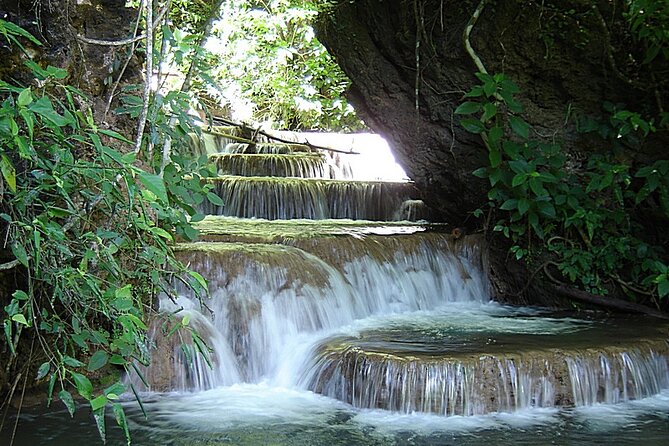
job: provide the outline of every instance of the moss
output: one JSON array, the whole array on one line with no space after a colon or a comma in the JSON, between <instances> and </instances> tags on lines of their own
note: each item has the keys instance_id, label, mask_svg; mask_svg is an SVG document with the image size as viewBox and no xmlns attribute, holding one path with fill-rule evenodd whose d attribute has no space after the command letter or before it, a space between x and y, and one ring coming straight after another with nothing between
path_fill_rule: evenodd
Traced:
<instances>
[{"instance_id":1,"label":"moss","mask_svg":"<svg viewBox=\"0 0 669 446\"><path fill-rule=\"evenodd\" d=\"M222 175L259 176L311 178L325 178L325 157L319 153L272 154L219 153L209 156L210 160L214 162Z\"/></svg>"}]
</instances>

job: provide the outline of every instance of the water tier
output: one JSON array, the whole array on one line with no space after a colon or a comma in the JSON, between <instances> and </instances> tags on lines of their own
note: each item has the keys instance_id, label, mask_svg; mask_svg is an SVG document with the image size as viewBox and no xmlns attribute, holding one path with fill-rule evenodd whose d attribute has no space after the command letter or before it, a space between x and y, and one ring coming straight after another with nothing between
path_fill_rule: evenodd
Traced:
<instances>
[{"instance_id":1,"label":"water tier","mask_svg":"<svg viewBox=\"0 0 669 446\"><path fill-rule=\"evenodd\" d=\"M207 209L203 213L248 218L283 219L332 219L396 220L405 218L400 213L402 203L415 197L416 191L411 183L401 183L312 179L268 177L223 176L214 179L217 195L224 201L224 206Z\"/></svg>"},{"instance_id":2,"label":"water tier","mask_svg":"<svg viewBox=\"0 0 669 446\"><path fill-rule=\"evenodd\" d=\"M311 390L349 403L356 407L385 409L404 413L423 412L444 415L477 415L495 412L508 412L532 407L577 406L626 401L654 395L669 386L669 371L667 367L669 324L654 326L645 321L642 330L625 328L637 321L599 323L564 319L548 318L544 315L484 318L438 314L428 319L420 318L409 323L390 323L390 327L362 331L355 336L340 336L327 339L316 347L312 362L302 377L303 384ZM612 345L612 338L621 338L625 341Z\"/></svg>"}]
</instances>

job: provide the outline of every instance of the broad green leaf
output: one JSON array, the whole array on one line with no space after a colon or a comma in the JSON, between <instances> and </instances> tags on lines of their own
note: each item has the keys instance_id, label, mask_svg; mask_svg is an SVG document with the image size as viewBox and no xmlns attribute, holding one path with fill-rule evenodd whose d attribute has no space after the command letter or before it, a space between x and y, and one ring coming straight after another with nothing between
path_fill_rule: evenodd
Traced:
<instances>
[{"instance_id":1,"label":"broad green leaf","mask_svg":"<svg viewBox=\"0 0 669 446\"><path fill-rule=\"evenodd\" d=\"M150 228L150 232L158 236L168 240L172 242L173 238L172 235L163 229L158 227L154 226Z\"/></svg>"},{"instance_id":2,"label":"broad green leaf","mask_svg":"<svg viewBox=\"0 0 669 446\"><path fill-rule=\"evenodd\" d=\"M660 297L664 297L668 295L669 295L669 281L665 276L658 284L658 293Z\"/></svg>"},{"instance_id":3,"label":"broad green leaf","mask_svg":"<svg viewBox=\"0 0 669 446\"><path fill-rule=\"evenodd\" d=\"M495 126L489 129L488 136L488 143L489 147L498 148L500 143L503 136L503 130L500 126Z\"/></svg>"},{"instance_id":4,"label":"broad green leaf","mask_svg":"<svg viewBox=\"0 0 669 446\"><path fill-rule=\"evenodd\" d=\"M505 210L513 210L517 209L518 205L518 200L516 199L507 199L500 207L500 209Z\"/></svg>"},{"instance_id":5,"label":"broad green leaf","mask_svg":"<svg viewBox=\"0 0 669 446\"><path fill-rule=\"evenodd\" d=\"M195 271L188 271L189 275L194 278L202 289L207 290L208 288L207 282L202 275Z\"/></svg>"},{"instance_id":6,"label":"broad green leaf","mask_svg":"<svg viewBox=\"0 0 669 446\"><path fill-rule=\"evenodd\" d=\"M117 424L123 429L126 439L127 445L131 445L131 439L127 422L126 416L122 405L118 403L113 403L112 407L115 417Z\"/></svg>"},{"instance_id":7,"label":"broad green leaf","mask_svg":"<svg viewBox=\"0 0 669 446\"><path fill-rule=\"evenodd\" d=\"M109 363L117 365L123 365L127 364L127 361L122 356L115 354L114 356L113 354L109 360Z\"/></svg>"},{"instance_id":8,"label":"broad green leaf","mask_svg":"<svg viewBox=\"0 0 669 446\"><path fill-rule=\"evenodd\" d=\"M68 125L73 123L73 121L61 115L55 111L52 104L47 97L41 97L36 101L30 104L28 108L35 113L54 124L58 127L64 127Z\"/></svg>"},{"instance_id":9,"label":"broad green leaf","mask_svg":"<svg viewBox=\"0 0 669 446\"><path fill-rule=\"evenodd\" d=\"M63 363L71 367L80 367L84 365L81 361L78 360L69 356L63 356Z\"/></svg>"},{"instance_id":10,"label":"broad green leaf","mask_svg":"<svg viewBox=\"0 0 669 446\"><path fill-rule=\"evenodd\" d=\"M529 124L522 119L516 116L511 115L509 118L509 123L512 130L513 131L520 136L526 140L529 136Z\"/></svg>"},{"instance_id":11,"label":"broad green leaf","mask_svg":"<svg viewBox=\"0 0 669 446\"><path fill-rule=\"evenodd\" d=\"M92 396L93 387L89 379L85 376L79 373L74 372L70 372L73 379L78 392L80 395L88 400L90 400Z\"/></svg>"},{"instance_id":12,"label":"broad green leaf","mask_svg":"<svg viewBox=\"0 0 669 446\"><path fill-rule=\"evenodd\" d=\"M92 355L89 361L87 368L88 371L92 372L99 369L103 367L107 364L109 357L108 353L104 351L100 350Z\"/></svg>"},{"instance_id":13,"label":"broad green leaf","mask_svg":"<svg viewBox=\"0 0 669 446\"><path fill-rule=\"evenodd\" d=\"M463 115L467 115L479 112L482 108L481 103L477 102L468 101L463 103L456 108L454 112L456 114Z\"/></svg>"},{"instance_id":14,"label":"broad green leaf","mask_svg":"<svg viewBox=\"0 0 669 446\"><path fill-rule=\"evenodd\" d=\"M38 370L36 378L38 380L44 378L49 372L51 367L49 362L43 362L45 363L41 364Z\"/></svg>"},{"instance_id":15,"label":"broad green leaf","mask_svg":"<svg viewBox=\"0 0 669 446\"><path fill-rule=\"evenodd\" d=\"M190 222L193 223L199 222L205 219L205 215L200 213L196 213L190 217Z\"/></svg>"},{"instance_id":16,"label":"broad green leaf","mask_svg":"<svg viewBox=\"0 0 669 446\"><path fill-rule=\"evenodd\" d=\"M26 267L28 267L28 256L26 251L22 244L17 242L13 242L11 246L12 252L13 254L20 262L22 264Z\"/></svg>"},{"instance_id":17,"label":"broad green leaf","mask_svg":"<svg viewBox=\"0 0 669 446\"><path fill-rule=\"evenodd\" d=\"M491 103L486 103L483 107L484 112L481 118L481 121L485 123L486 122L496 115L497 111L497 107L495 104Z\"/></svg>"},{"instance_id":18,"label":"broad green leaf","mask_svg":"<svg viewBox=\"0 0 669 446\"><path fill-rule=\"evenodd\" d=\"M96 411L103 407L107 404L108 400L107 396L105 395L100 395L90 401L91 409L94 411Z\"/></svg>"},{"instance_id":19,"label":"broad green leaf","mask_svg":"<svg viewBox=\"0 0 669 446\"><path fill-rule=\"evenodd\" d=\"M68 391L64 390L62 390L58 393L58 397L63 403L66 407L72 418L74 414L76 409L72 395Z\"/></svg>"},{"instance_id":20,"label":"broad green leaf","mask_svg":"<svg viewBox=\"0 0 669 446\"><path fill-rule=\"evenodd\" d=\"M100 437L103 443L106 443L106 437L105 414L105 405L93 411L93 414Z\"/></svg>"},{"instance_id":21,"label":"broad green leaf","mask_svg":"<svg viewBox=\"0 0 669 446\"><path fill-rule=\"evenodd\" d=\"M147 190L151 192L160 200L165 203L168 203L168 199L167 192L165 185L162 178L156 175L147 173L141 170L138 174L139 179L142 184Z\"/></svg>"},{"instance_id":22,"label":"broad green leaf","mask_svg":"<svg viewBox=\"0 0 669 446\"><path fill-rule=\"evenodd\" d=\"M11 318L13 321L26 326L29 326L29 324L25 317L22 313L20 313L13 315Z\"/></svg>"},{"instance_id":23,"label":"broad green leaf","mask_svg":"<svg viewBox=\"0 0 669 446\"><path fill-rule=\"evenodd\" d=\"M15 299L24 301L29 300L29 298L28 294L21 290L16 290L12 295Z\"/></svg>"},{"instance_id":24,"label":"broad green leaf","mask_svg":"<svg viewBox=\"0 0 669 446\"><path fill-rule=\"evenodd\" d=\"M26 87L19 95L17 101L18 106L20 107L24 107L30 104L33 100L31 91L30 87Z\"/></svg>"},{"instance_id":25,"label":"broad green leaf","mask_svg":"<svg viewBox=\"0 0 669 446\"><path fill-rule=\"evenodd\" d=\"M468 118L460 121L461 126L466 130L471 133L478 134L482 133L485 129L484 124L480 120L473 118Z\"/></svg>"},{"instance_id":26,"label":"broad green leaf","mask_svg":"<svg viewBox=\"0 0 669 446\"><path fill-rule=\"evenodd\" d=\"M209 202L217 206L224 206L224 203L222 199L217 195L211 192L207 192L207 198Z\"/></svg>"},{"instance_id":27,"label":"broad green leaf","mask_svg":"<svg viewBox=\"0 0 669 446\"><path fill-rule=\"evenodd\" d=\"M527 179L527 175L524 173L518 173L513 177L512 182L512 187L516 187L521 185L525 183Z\"/></svg>"},{"instance_id":28,"label":"broad green leaf","mask_svg":"<svg viewBox=\"0 0 669 446\"><path fill-rule=\"evenodd\" d=\"M521 216L525 214L529 209L530 208L530 204L529 200L525 198L522 198L518 200L518 210Z\"/></svg>"}]
</instances>

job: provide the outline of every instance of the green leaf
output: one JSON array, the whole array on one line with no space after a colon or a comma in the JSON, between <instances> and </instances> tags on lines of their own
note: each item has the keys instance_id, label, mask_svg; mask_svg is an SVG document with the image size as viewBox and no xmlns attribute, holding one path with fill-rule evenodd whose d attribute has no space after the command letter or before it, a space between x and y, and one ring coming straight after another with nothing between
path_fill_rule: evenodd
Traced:
<instances>
[{"instance_id":1,"label":"green leaf","mask_svg":"<svg viewBox=\"0 0 669 446\"><path fill-rule=\"evenodd\" d=\"M658 284L658 293L660 297L664 297L668 295L669 295L669 281L665 276Z\"/></svg>"},{"instance_id":2,"label":"green leaf","mask_svg":"<svg viewBox=\"0 0 669 446\"><path fill-rule=\"evenodd\" d=\"M158 227L152 226L154 227L150 227L150 232L158 236L173 242L173 238L171 234L163 229Z\"/></svg>"},{"instance_id":3,"label":"green leaf","mask_svg":"<svg viewBox=\"0 0 669 446\"><path fill-rule=\"evenodd\" d=\"M11 317L12 321L13 321L26 326L29 326L29 324L25 317L22 313L17 313L19 314L16 314Z\"/></svg>"},{"instance_id":4,"label":"green leaf","mask_svg":"<svg viewBox=\"0 0 669 446\"><path fill-rule=\"evenodd\" d=\"M19 95L17 101L18 106L20 107L24 107L30 104L33 100L31 91L30 87L23 89Z\"/></svg>"},{"instance_id":5,"label":"green leaf","mask_svg":"<svg viewBox=\"0 0 669 446\"><path fill-rule=\"evenodd\" d=\"M500 142L503 136L503 130L500 126L495 126L491 128L490 129L488 133L488 142L489 146L494 148L498 148Z\"/></svg>"},{"instance_id":6,"label":"green leaf","mask_svg":"<svg viewBox=\"0 0 669 446\"><path fill-rule=\"evenodd\" d=\"M29 40L34 44L38 46L42 46L42 43L31 34L27 31L21 27L9 21L2 20L2 25L5 29L7 33L12 35L19 36L23 37Z\"/></svg>"},{"instance_id":7,"label":"green leaf","mask_svg":"<svg viewBox=\"0 0 669 446\"><path fill-rule=\"evenodd\" d=\"M105 395L100 395L90 401L90 404L93 411L96 411L103 407L107 404L108 400L107 396Z\"/></svg>"},{"instance_id":8,"label":"green leaf","mask_svg":"<svg viewBox=\"0 0 669 446\"><path fill-rule=\"evenodd\" d=\"M164 203L168 203L168 199L167 192L163 179L157 175L152 174L142 171L138 172L139 179L142 184L146 189L154 194L158 199Z\"/></svg>"},{"instance_id":9,"label":"green leaf","mask_svg":"<svg viewBox=\"0 0 669 446\"><path fill-rule=\"evenodd\" d=\"M527 179L527 175L524 173L518 173L513 177L512 182L512 187L516 187L521 185L525 183Z\"/></svg>"},{"instance_id":10,"label":"green leaf","mask_svg":"<svg viewBox=\"0 0 669 446\"><path fill-rule=\"evenodd\" d=\"M63 356L63 363L71 367L80 367L84 365L82 362L76 359L69 356Z\"/></svg>"},{"instance_id":11,"label":"green leaf","mask_svg":"<svg viewBox=\"0 0 669 446\"><path fill-rule=\"evenodd\" d=\"M208 288L207 282L202 275L195 271L188 271L188 274L196 280L198 284L203 290L207 290Z\"/></svg>"},{"instance_id":12,"label":"green leaf","mask_svg":"<svg viewBox=\"0 0 669 446\"><path fill-rule=\"evenodd\" d=\"M28 256L26 251L22 244L17 242L13 242L11 246L12 252L15 257L20 261L20 263L26 267L28 267Z\"/></svg>"},{"instance_id":13,"label":"green leaf","mask_svg":"<svg viewBox=\"0 0 669 446\"><path fill-rule=\"evenodd\" d=\"M460 121L461 126L466 130L471 133L478 134L482 133L485 129L484 124L480 120L473 118L468 118Z\"/></svg>"},{"instance_id":14,"label":"green leaf","mask_svg":"<svg viewBox=\"0 0 669 446\"><path fill-rule=\"evenodd\" d=\"M490 148L489 155L489 159L491 167L496 168L501 165L502 159L502 155L500 150L494 148Z\"/></svg>"},{"instance_id":15,"label":"green leaf","mask_svg":"<svg viewBox=\"0 0 669 446\"><path fill-rule=\"evenodd\" d=\"M483 178L488 178L488 170L486 167L482 167L478 169L476 169L473 173L473 175L479 178L485 179Z\"/></svg>"},{"instance_id":16,"label":"green leaf","mask_svg":"<svg viewBox=\"0 0 669 446\"><path fill-rule=\"evenodd\" d=\"M98 409L93 411L93 414L100 437L103 443L106 443L106 437L105 414L105 407L104 405Z\"/></svg>"},{"instance_id":17,"label":"green leaf","mask_svg":"<svg viewBox=\"0 0 669 446\"><path fill-rule=\"evenodd\" d=\"M28 108L33 112L39 115L43 118L49 121L54 124L58 127L64 127L68 125L73 123L72 118L69 119L61 115L55 111L52 104L48 98L43 96L39 99L31 104Z\"/></svg>"},{"instance_id":18,"label":"green leaf","mask_svg":"<svg viewBox=\"0 0 669 446\"><path fill-rule=\"evenodd\" d=\"M482 108L479 102L468 101L463 103L456 108L454 112L456 114L463 115L467 115L479 112Z\"/></svg>"},{"instance_id":19,"label":"green leaf","mask_svg":"<svg viewBox=\"0 0 669 446\"><path fill-rule=\"evenodd\" d=\"M109 357L108 353L104 351L100 350L94 353L91 357L87 369L88 371L92 372L99 369L103 367L107 364Z\"/></svg>"},{"instance_id":20,"label":"green leaf","mask_svg":"<svg viewBox=\"0 0 669 446\"><path fill-rule=\"evenodd\" d=\"M117 424L123 429L126 439L128 445L132 444L131 443L131 439L127 422L126 416L122 405L118 403L113 403L112 407L115 417Z\"/></svg>"},{"instance_id":21,"label":"green leaf","mask_svg":"<svg viewBox=\"0 0 669 446\"><path fill-rule=\"evenodd\" d=\"M29 298L28 294L21 290L16 290L12 295L15 299L24 301L29 300Z\"/></svg>"},{"instance_id":22,"label":"green leaf","mask_svg":"<svg viewBox=\"0 0 669 446\"><path fill-rule=\"evenodd\" d=\"M485 123L486 122L496 115L497 111L497 107L495 104L491 103L487 103L483 106L484 112L481 118L481 121Z\"/></svg>"},{"instance_id":23,"label":"green leaf","mask_svg":"<svg viewBox=\"0 0 669 446\"><path fill-rule=\"evenodd\" d=\"M64 390L62 390L58 393L58 397L63 403L66 407L72 418L74 414L76 409L72 395L68 391Z\"/></svg>"},{"instance_id":24,"label":"green leaf","mask_svg":"<svg viewBox=\"0 0 669 446\"><path fill-rule=\"evenodd\" d=\"M508 211L517 209L518 205L518 200L516 199L507 199L500 207L500 209L504 210L508 210Z\"/></svg>"},{"instance_id":25,"label":"green leaf","mask_svg":"<svg viewBox=\"0 0 669 446\"><path fill-rule=\"evenodd\" d=\"M115 354L114 356L113 354L109 360L109 363L117 365L123 365L127 364L127 361L122 356Z\"/></svg>"},{"instance_id":26,"label":"green leaf","mask_svg":"<svg viewBox=\"0 0 669 446\"><path fill-rule=\"evenodd\" d=\"M43 362L45 363L41 364L39 368L37 373L36 380L42 379L43 378L49 373L50 369L51 366L49 362Z\"/></svg>"},{"instance_id":27,"label":"green leaf","mask_svg":"<svg viewBox=\"0 0 669 446\"><path fill-rule=\"evenodd\" d=\"M80 395L88 400L90 400L92 396L93 387L89 379L85 376L79 373L74 372L70 372L73 379L78 392Z\"/></svg>"},{"instance_id":28,"label":"green leaf","mask_svg":"<svg viewBox=\"0 0 669 446\"><path fill-rule=\"evenodd\" d=\"M518 200L518 210L521 216L523 215L529 210L530 206L530 202L527 198L522 198Z\"/></svg>"},{"instance_id":29,"label":"green leaf","mask_svg":"<svg viewBox=\"0 0 669 446\"><path fill-rule=\"evenodd\" d=\"M483 87L479 85L473 87L470 91L465 94L465 97L480 97L484 95Z\"/></svg>"},{"instance_id":30,"label":"green leaf","mask_svg":"<svg viewBox=\"0 0 669 446\"><path fill-rule=\"evenodd\" d=\"M524 139L528 139L529 135L529 124L522 119L516 116L511 115L509 118L509 123L511 127L512 131L513 131Z\"/></svg>"},{"instance_id":31,"label":"green leaf","mask_svg":"<svg viewBox=\"0 0 669 446\"><path fill-rule=\"evenodd\" d=\"M224 206L224 203L222 199L217 195L212 192L208 192L206 196L209 202L217 206Z\"/></svg>"},{"instance_id":32,"label":"green leaf","mask_svg":"<svg viewBox=\"0 0 669 446\"><path fill-rule=\"evenodd\" d=\"M135 144L130 140L116 131L104 129L98 129L98 133L108 136L113 138L130 144Z\"/></svg>"}]
</instances>

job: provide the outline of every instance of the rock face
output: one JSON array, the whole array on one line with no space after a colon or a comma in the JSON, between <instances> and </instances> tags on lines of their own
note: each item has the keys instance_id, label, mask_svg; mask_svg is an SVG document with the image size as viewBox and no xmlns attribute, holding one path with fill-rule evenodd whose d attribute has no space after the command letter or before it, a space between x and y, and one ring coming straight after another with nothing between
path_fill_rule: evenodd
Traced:
<instances>
[{"instance_id":1,"label":"rock face","mask_svg":"<svg viewBox=\"0 0 669 446\"><path fill-rule=\"evenodd\" d=\"M474 74L477 70L463 43L463 32L479 2L447 0L357 0L336 3L321 14L316 33L352 81L349 98L367 125L388 139L399 161L424 194L428 204L440 210L448 222L457 225L471 219L471 212L486 202L486 184L470 174L484 163L487 153L480 139L464 131L452 113L464 95L477 81ZM576 159L596 149L592 142L585 144L578 139L571 116L576 112L594 116L602 115L602 102L624 103L628 108L652 115L669 99L666 85L653 81L668 68L659 63L649 65L631 64L630 59L644 60L639 47L628 34L628 25L622 15L624 1L487 1L471 34L471 44L490 73L503 72L521 87L520 98L525 107L524 118L534 126L536 138L544 137L562 141ZM639 153L624 154L633 161L653 159L659 156L666 135L660 135Z\"/></svg>"}]
</instances>

